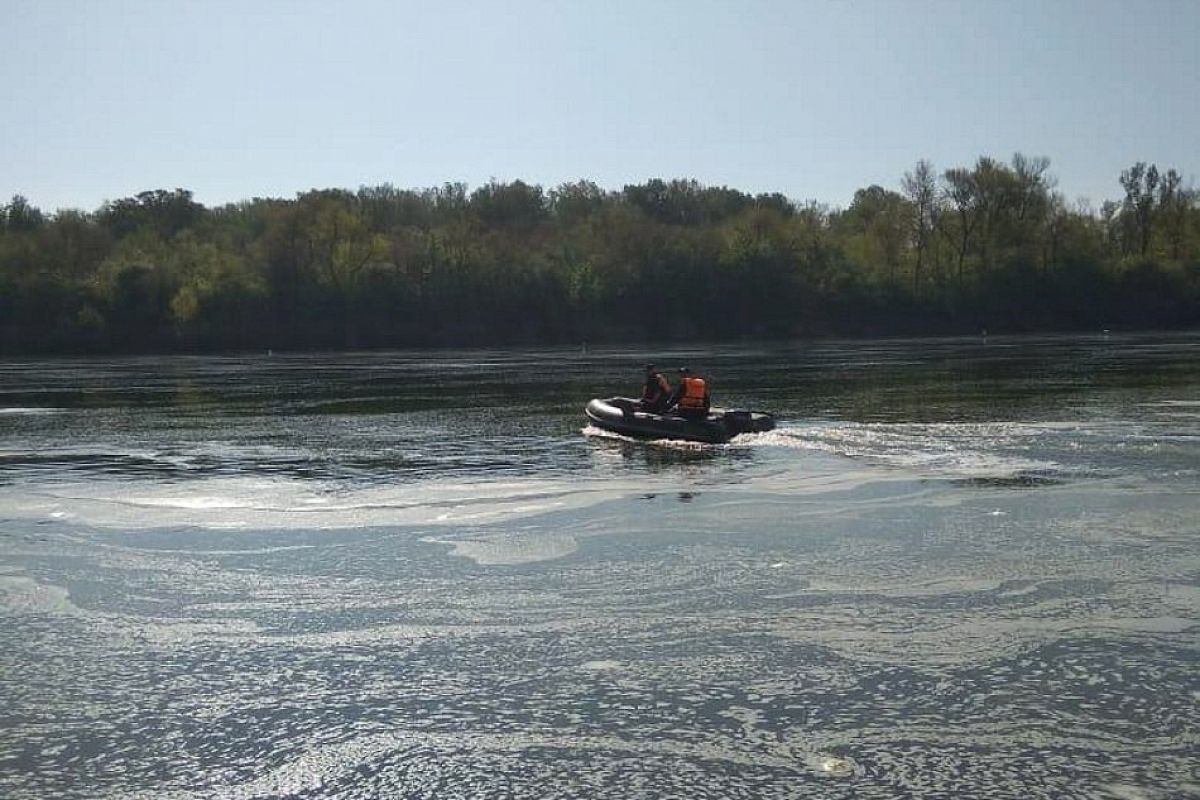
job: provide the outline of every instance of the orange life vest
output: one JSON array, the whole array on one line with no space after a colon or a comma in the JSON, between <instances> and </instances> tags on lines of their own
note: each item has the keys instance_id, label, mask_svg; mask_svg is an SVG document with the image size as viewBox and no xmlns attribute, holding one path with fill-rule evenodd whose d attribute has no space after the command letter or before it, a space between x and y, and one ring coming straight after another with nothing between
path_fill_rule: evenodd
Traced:
<instances>
[{"instance_id":1,"label":"orange life vest","mask_svg":"<svg viewBox=\"0 0 1200 800\"><path fill-rule=\"evenodd\" d=\"M682 379L684 391L678 402L678 408L685 409L706 410L708 405L706 385L702 378L694 377L686 377Z\"/></svg>"}]
</instances>

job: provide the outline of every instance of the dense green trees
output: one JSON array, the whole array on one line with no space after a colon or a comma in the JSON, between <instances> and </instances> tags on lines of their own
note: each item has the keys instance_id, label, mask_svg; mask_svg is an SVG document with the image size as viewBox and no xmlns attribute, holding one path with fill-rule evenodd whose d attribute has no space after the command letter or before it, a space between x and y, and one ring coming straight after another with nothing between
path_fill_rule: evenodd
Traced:
<instances>
[{"instance_id":1,"label":"dense green trees","mask_svg":"<svg viewBox=\"0 0 1200 800\"><path fill-rule=\"evenodd\" d=\"M610 192L585 179L549 189L519 181L404 190L386 184L357 190L313 190L290 200L261 198L211 209L195 202L188 190L155 190L107 203L91 214L69 209L46 215L19 195L0 208L0 347L5 353L403 346L749 337L1183 326L1200 324L1200 204L1175 170L1137 163L1118 176L1123 197L1096 210L1068 204L1050 177L1048 160L1015 155L1008 163L989 158L941 172L920 160L894 190L872 185L857 192L848 208L839 210L685 180L652 180Z\"/></svg>"}]
</instances>

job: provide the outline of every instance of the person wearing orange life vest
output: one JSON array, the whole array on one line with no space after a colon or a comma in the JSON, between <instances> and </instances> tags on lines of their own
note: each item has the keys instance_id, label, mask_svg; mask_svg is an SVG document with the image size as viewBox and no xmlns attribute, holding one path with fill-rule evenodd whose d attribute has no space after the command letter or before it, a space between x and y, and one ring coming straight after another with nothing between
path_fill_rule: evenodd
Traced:
<instances>
[{"instance_id":1,"label":"person wearing orange life vest","mask_svg":"<svg viewBox=\"0 0 1200 800\"><path fill-rule=\"evenodd\" d=\"M710 407L710 397L707 385L703 378L692 374L689 368L683 366L680 370L680 383L669 405L667 410L675 409L682 417L703 419L707 417Z\"/></svg>"},{"instance_id":2,"label":"person wearing orange life vest","mask_svg":"<svg viewBox=\"0 0 1200 800\"><path fill-rule=\"evenodd\" d=\"M642 410L654 413L661 413L667 408L672 396L672 390L666 378L657 370L653 364L645 364L645 381L642 394L637 406Z\"/></svg>"}]
</instances>

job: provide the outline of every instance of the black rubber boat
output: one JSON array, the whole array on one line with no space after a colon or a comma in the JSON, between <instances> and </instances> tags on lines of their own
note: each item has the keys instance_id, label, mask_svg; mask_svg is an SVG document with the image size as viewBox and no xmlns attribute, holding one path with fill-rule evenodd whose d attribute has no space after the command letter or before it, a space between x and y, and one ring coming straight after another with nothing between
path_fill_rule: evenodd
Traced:
<instances>
[{"instance_id":1,"label":"black rubber boat","mask_svg":"<svg viewBox=\"0 0 1200 800\"><path fill-rule=\"evenodd\" d=\"M688 419L672 413L658 414L639 410L636 400L618 397L606 399L592 399L584 410L592 424L605 430L634 438L647 439L672 439L717 444L725 443L740 433L768 431L774 429L774 417L768 413L713 408L705 419Z\"/></svg>"}]
</instances>

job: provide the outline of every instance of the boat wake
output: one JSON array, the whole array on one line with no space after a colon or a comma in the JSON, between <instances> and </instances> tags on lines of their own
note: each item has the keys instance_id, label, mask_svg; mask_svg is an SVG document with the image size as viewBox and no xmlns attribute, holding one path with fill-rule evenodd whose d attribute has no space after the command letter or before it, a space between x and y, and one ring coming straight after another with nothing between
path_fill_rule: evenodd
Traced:
<instances>
[{"instance_id":1,"label":"boat wake","mask_svg":"<svg viewBox=\"0 0 1200 800\"><path fill-rule=\"evenodd\" d=\"M51 407L0 407L0 416L45 416L60 413L63 409Z\"/></svg>"},{"instance_id":2,"label":"boat wake","mask_svg":"<svg viewBox=\"0 0 1200 800\"><path fill-rule=\"evenodd\" d=\"M977 479L1059 474L1068 470L1059 461L1045 457L1047 435L1062 434L1062 426L1018 423L962 423L906 424L822 422L782 427L772 432L745 435L740 441L744 445L808 450L867 462L873 465L910 471L924 477Z\"/></svg>"},{"instance_id":3,"label":"boat wake","mask_svg":"<svg viewBox=\"0 0 1200 800\"><path fill-rule=\"evenodd\" d=\"M583 508L637 491L644 481L606 482L601 485L568 481L431 481L395 486L347 487L288 479L251 479L212 477L171 484L154 481L122 481L58 482L32 486L0 486L0 502L8 519L51 520L99 527L131 530L174 527L240 530L323 529L406 526L469 526L499 522L548 512Z\"/></svg>"}]
</instances>

